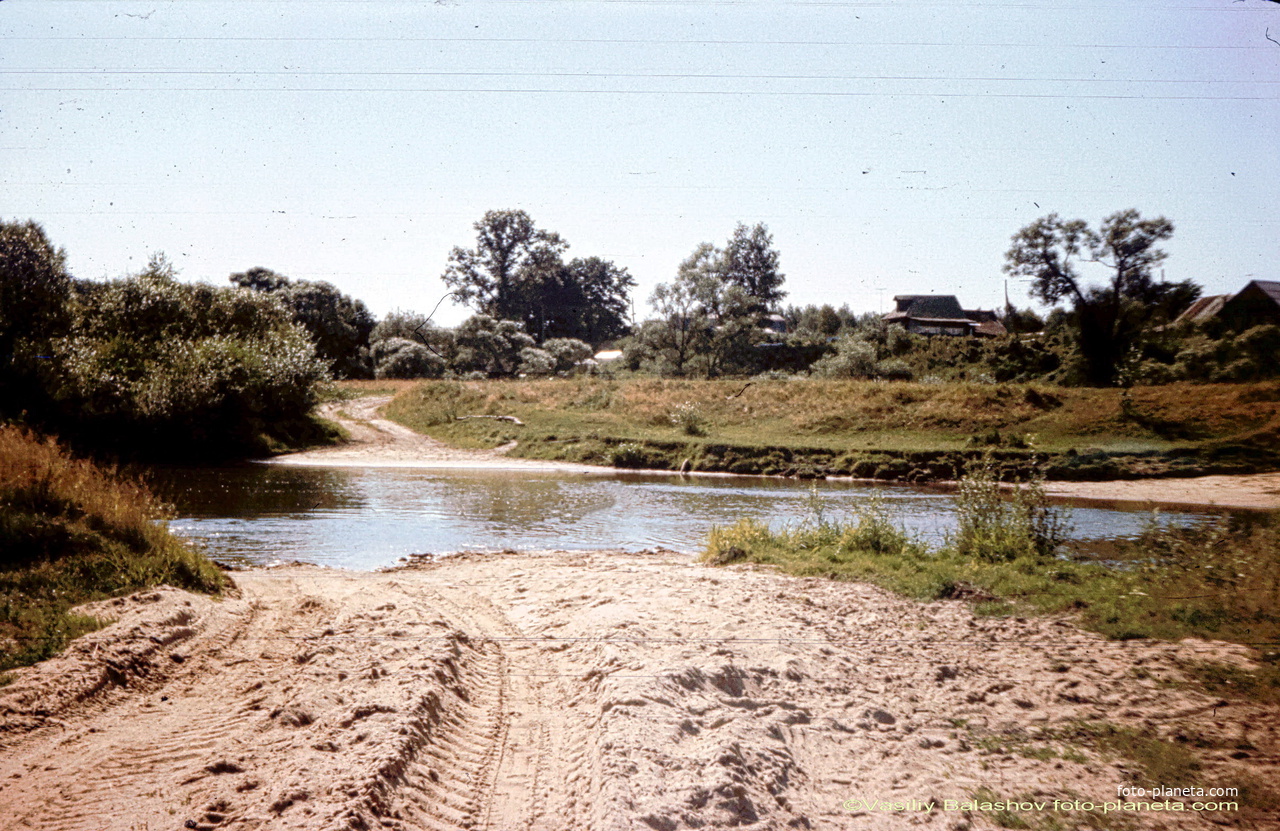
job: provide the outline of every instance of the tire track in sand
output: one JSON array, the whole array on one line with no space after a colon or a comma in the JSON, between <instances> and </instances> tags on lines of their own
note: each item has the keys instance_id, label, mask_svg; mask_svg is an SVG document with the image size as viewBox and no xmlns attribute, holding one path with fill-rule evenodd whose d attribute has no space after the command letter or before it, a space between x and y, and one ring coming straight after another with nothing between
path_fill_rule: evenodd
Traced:
<instances>
[{"instance_id":1,"label":"tire track in sand","mask_svg":"<svg viewBox=\"0 0 1280 831\"><path fill-rule=\"evenodd\" d=\"M190 659L160 658L179 667L162 682L123 686L115 706L75 715L88 729L64 729L55 718L10 747L0 765L1 826L56 831L179 827L214 828L458 828L478 826L489 800L503 733L505 658L496 646L471 639L418 592L376 575L351 576L293 568L284 573L239 576L252 613L235 620L218 603L202 599L208 619L230 635L204 647L200 633L187 637ZM171 629L192 624L190 620L161 615ZM164 640L169 636L161 625L152 636Z\"/></svg>"},{"instance_id":2,"label":"tire track in sand","mask_svg":"<svg viewBox=\"0 0 1280 831\"><path fill-rule=\"evenodd\" d=\"M433 593L473 632L482 633L504 655L501 703L503 709L500 730L493 734L489 753L491 764L479 828L489 831L536 831L542 829L574 831L591 827L580 809L591 804L596 783L584 764L588 757L585 718L579 715L581 701L564 686L565 666L553 653L523 639L527 635L486 597L452 587L438 587Z\"/></svg>"}]
</instances>

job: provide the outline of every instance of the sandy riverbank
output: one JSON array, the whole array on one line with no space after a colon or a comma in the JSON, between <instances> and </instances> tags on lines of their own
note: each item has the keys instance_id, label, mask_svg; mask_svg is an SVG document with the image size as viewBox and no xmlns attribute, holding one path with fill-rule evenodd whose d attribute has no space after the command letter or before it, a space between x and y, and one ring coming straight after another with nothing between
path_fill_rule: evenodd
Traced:
<instances>
[{"instance_id":1,"label":"sandy riverbank","mask_svg":"<svg viewBox=\"0 0 1280 831\"><path fill-rule=\"evenodd\" d=\"M1132 779L1132 764L1066 738L1078 723L1107 721L1173 741L1194 735L1203 759L1202 782L1280 781L1280 718L1273 707L1223 703L1167 685L1190 660L1243 661L1239 647L1202 643L1110 642L1060 621L975 618L960 600L919 604L865 585L790 578L743 567L712 569L678 553L544 552L450 557L391 572L359 573L300 566L234 573L239 595L219 602L166 589L96 607L120 622L76 641L66 655L25 671L0 692L0 799L7 828L88 829L234 828L329 829L819 829L995 827L992 812L944 811L943 802L988 792L1003 798L1111 800ZM1211 828L1242 815L1139 811L1123 817L1136 828ZM937 802L936 811L877 811L847 801ZM1082 827L1083 818L1058 812L1059 827Z\"/></svg>"},{"instance_id":2,"label":"sandy riverbank","mask_svg":"<svg viewBox=\"0 0 1280 831\"><path fill-rule=\"evenodd\" d=\"M1280 510L1280 472L1249 475L1207 476L1179 479L1122 480L1099 482L1046 482L1046 491L1051 495L1096 500L1178 506L1197 506L1262 510Z\"/></svg>"},{"instance_id":3,"label":"sandy riverbank","mask_svg":"<svg viewBox=\"0 0 1280 831\"><path fill-rule=\"evenodd\" d=\"M542 471L553 470L589 474L611 474L614 469L560 462L522 459L506 455L509 446L486 451L457 449L381 417L377 411L392 398L388 394L325 404L319 408L322 416L338 423L349 432L350 440L342 445L277 456L268 461L272 464L312 466L401 467L432 469L477 469Z\"/></svg>"}]
</instances>

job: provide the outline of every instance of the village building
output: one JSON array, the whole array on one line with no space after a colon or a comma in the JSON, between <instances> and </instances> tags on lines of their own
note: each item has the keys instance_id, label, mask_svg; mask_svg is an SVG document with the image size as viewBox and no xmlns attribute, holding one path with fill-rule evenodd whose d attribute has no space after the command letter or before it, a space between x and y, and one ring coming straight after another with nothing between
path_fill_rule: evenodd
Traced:
<instances>
[{"instance_id":1,"label":"village building","mask_svg":"<svg viewBox=\"0 0 1280 831\"><path fill-rule=\"evenodd\" d=\"M900 295L894 297L896 309L883 315L884 321L901 325L912 334L952 336L982 336L991 337L1006 334L1006 329L993 311L975 310L964 310L955 295Z\"/></svg>"},{"instance_id":2,"label":"village building","mask_svg":"<svg viewBox=\"0 0 1280 831\"><path fill-rule=\"evenodd\" d=\"M1217 317L1232 329L1242 330L1265 324L1280 324L1280 281L1253 280L1238 293L1225 302Z\"/></svg>"},{"instance_id":3,"label":"village building","mask_svg":"<svg viewBox=\"0 0 1280 831\"><path fill-rule=\"evenodd\" d=\"M1194 302L1176 318L1175 324L1190 323L1203 323L1215 318L1225 304L1233 295L1227 294L1200 297Z\"/></svg>"},{"instance_id":4,"label":"village building","mask_svg":"<svg viewBox=\"0 0 1280 831\"><path fill-rule=\"evenodd\" d=\"M1261 325L1270 324L1280 325L1280 281L1254 280L1234 295L1216 295L1199 298L1176 319L1175 323L1206 323L1213 320L1219 320L1229 328L1239 331Z\"/></svg>"}]
</instances>

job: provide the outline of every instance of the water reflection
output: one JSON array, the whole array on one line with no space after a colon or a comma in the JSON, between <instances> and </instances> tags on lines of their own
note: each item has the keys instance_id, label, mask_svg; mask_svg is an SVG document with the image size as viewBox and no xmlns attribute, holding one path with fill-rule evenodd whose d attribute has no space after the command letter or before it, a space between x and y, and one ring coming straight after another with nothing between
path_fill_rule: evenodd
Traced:
<instances>
[{"instance_id":1,"label":"water reflection","mask_svg":"<svg viewBox=\"0 0 1280 831\"><path fill-rule=\"evenodd\" d=\"M662 546L685 550L697 550L712 525L731 523L742 517L756 517L778 526L811 516L816 498L830 518L850 512L875 489L861 483L626 474L612 476L479 470L451 471L380 468L329 468L246 465L233 467L165 468L151 471L152 486L179 510L175 530L201 541L214 557L247 563L298 560L362 569L386 566L411 553L504 548L631 549ZM908 487L884 487L879 490L898 522L928 540L939 543L954 526L954 503L948 493ZM1077 538L1091 544L1139 533L1151 514L1109 507L1079 506L1072 511ZM1208 514L1186 511L1162 513L1162 522L1194 522Z\"/></svg>"}]
</instances>

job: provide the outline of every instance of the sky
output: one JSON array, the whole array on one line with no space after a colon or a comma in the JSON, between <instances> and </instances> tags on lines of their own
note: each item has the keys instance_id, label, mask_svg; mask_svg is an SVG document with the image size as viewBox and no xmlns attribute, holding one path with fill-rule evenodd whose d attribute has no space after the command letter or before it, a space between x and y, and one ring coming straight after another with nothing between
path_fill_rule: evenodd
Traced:
<instances>
[{"instance_id":1,"label":"sky","mask_svg":"<svg viewBox=\"0 0 1280 831\"><path fill-rule=\"evenodd\" d=\"M820 2L793 0L0 0L0 219L39 221L79 278L104 279L140 270L154 251L166 253L185 279L225 284L228 274L261 265L295 278L330 281L382 315L396 308L430 312L447 291L440 279L452 247L474 245L474 224L487 210L519 208L570 242L569 256L602 256L632 273L636 317L649 317L648 296L701 241L725 244L737 223L766 223L781 257L789 304L846 303L856 312L887 311L895 294L956 294L966 308L1001 306L1005 296L1004 254L1015 231L1049 212L1092 223L1127 207L1174 221L1164 278L1198 282L1208 294L1234 292L1252 279L1280 280L1280 3L1260 0L1075 0ZM470 313L446 301L435 319L452 326ZM1008 281L1009 299L1028 306L1027 283Z\"/></svg>"}]
</instances>

